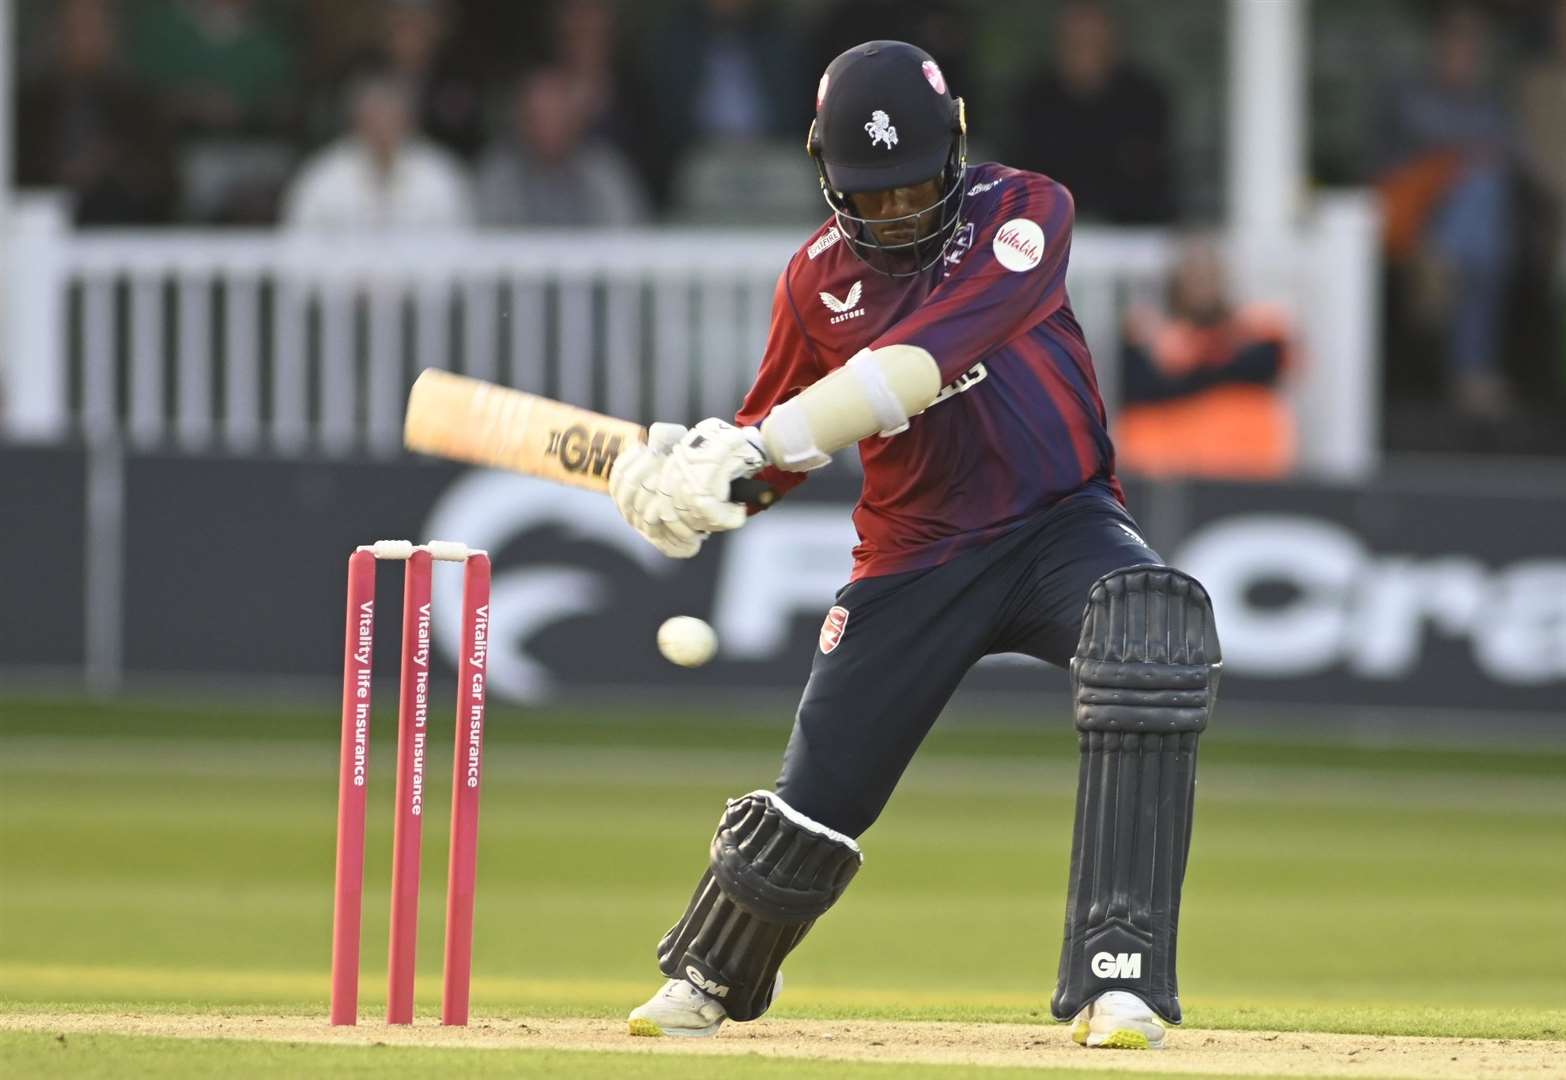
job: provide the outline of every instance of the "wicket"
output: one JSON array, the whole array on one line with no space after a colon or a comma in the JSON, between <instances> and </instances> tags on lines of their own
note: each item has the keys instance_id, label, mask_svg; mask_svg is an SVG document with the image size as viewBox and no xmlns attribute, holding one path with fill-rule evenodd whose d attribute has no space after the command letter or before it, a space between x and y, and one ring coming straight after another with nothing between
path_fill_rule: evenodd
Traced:
<instances>
[{"instance_id":1,"label":"wicket","mask_svg":"<svg viewBox=\"0 0 1566 1080\"><path fill-rule=\"evenodd\" d=\"M432 566L436 560L464 563L463 620L458 680L442 1005L442 1024L466 1025L469 1014L479 803L490 614L490 564L487 554L454 542L434 541L417 546L408 541L385 540L357 548L349 558L333 929L330 1023L353 1026L357 1018L373 660L376 561L405 562L398 720L398 747L391 889L387 1024L412 1024L431 660Z\"/></svg>"}]
</instances>

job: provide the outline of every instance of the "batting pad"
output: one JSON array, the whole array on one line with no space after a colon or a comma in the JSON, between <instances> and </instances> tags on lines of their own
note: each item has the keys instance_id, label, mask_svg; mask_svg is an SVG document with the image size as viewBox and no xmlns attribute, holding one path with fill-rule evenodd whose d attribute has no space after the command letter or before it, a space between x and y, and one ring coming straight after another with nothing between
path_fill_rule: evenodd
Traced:
<instances>
[{"instance_id":1,"label":"batting pad","mask_svg":"<svg viewBox=\"0 0 1566 1080\"><path fill-rule=\"evenodd\" d=\"M855 841L798 813L771 791L757 791L728 802L711 846L711 860L682 919L663 937L658 949L659 968L666 977L685 979L720 1002L732 1020L757 1019L770 1006L776 974L787 954L800 942L819 916L835 903L859 869L863 857Z\"/></svg>"},{"instance_id":2,"label":"batting pad","mask_svg":"<svg viewBox=\"0 0 1566 1080\"><path fill-rule=\"evenodd\" d=\"M1140 566L1114 571L1094 584L1087 603L1079 645L1071 669L1081 755L1064 938L1057 985L1051 1006L1056 1019L1068 1019L1111 988L1132 991L1170 1024L1181 1020L1176 973L1176 940L1181 889L1190 842L1198 733L1205 729L1215 703L1221 656L1208 595L1197 581L1171 567Z\"/></svg>"}]
</instances>

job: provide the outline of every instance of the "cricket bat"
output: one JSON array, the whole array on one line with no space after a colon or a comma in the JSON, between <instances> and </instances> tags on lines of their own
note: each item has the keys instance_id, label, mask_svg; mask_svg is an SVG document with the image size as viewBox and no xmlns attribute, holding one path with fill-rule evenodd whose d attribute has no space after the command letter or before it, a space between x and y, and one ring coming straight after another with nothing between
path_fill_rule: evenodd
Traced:
<instances>
[{"instance_id":1,"label":"cricket bat","mask_svg":"<svg viewBox=\"0 0 1566 1080\"><path fill-rule=\"evenodd\" d=\"M504 386L434 368L421 372L409 395L404 428L404 445L411 450L450 460L503 469L600 492L607 492L610 469L620 452L637 442L646 442L647 431L644 426ZM730 500L767 506L777 494L761 481L743 478L732 482Z\"/></svg>"}]
</instances>

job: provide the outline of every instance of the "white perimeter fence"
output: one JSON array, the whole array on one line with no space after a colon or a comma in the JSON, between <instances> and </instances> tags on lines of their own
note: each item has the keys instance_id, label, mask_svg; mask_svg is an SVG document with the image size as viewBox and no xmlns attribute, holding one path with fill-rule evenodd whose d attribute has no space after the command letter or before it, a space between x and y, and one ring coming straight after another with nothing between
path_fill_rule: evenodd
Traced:
<instances>
[{"instance_id":1,"label":"white perimeter fence","mask_svg":"<svg viewBox=\"0 0 1566 1080\"><path fill-rule=\"evenodd\" d=\"M706 230L528 232L355 238L247 231L74 231L56 199L30 196L14 204L4 258L3 334L0 338L0 435L13 441L122 440L131 447L243 453L396 454L406 389L426 365L453 369L642 421L732 414L761 357L777 275L801 237L797 232ZM1246 298L1281 300L1291 309L1305 341L1305 362L1291 390L1301 423L1303 465L1313 474L1352 477L1374 465L1377 439L1376 214L1363 195L1323 198L1310 219L1288 235L1239 235L1228 240L1236 290ZM1076 234L1068 283L1072 304L1089 338L1112 411L1116 399L1119 315L1134 297L1158 297L1173 246L1164 232L1081 227Z\"/></svg>"}]
</instances>

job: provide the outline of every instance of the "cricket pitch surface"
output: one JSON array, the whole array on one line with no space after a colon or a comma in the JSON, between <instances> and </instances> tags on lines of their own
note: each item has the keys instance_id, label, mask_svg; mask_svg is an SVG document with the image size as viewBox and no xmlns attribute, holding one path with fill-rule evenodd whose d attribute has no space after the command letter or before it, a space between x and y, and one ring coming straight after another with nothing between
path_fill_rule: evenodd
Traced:
<instances>
[{"instance_id":1,"label":"cricket pitch surface","mask_svg":"<svg viewBox=\"0 0 1566 1080\"><path fill-rule=\"evenodd\" d=\"M913 1064L1113 1071L1220 1076L1426 1078L1480 1080L1561 1076L1561 1044L1549 1041L1187 1029L1172 1030L1168 1048L1158 1052L1086 1051L1071 1044L1066 1026L1028 1024L780 1019L727 1027L713 1039L631 1038L620 1020L476 1017L469 1028L444 1028L428 1024L393 1029L376 1021L349 1028L332 1028L323 1021L297 1017L41 1012L0 1017L0 1031L333 1044L532 1050L571 1050Z\"/></svg>"}]
</instances>

